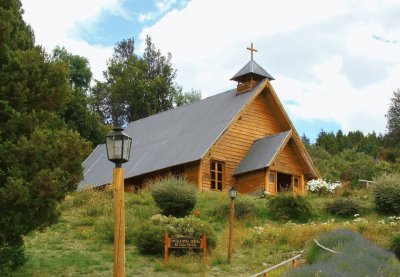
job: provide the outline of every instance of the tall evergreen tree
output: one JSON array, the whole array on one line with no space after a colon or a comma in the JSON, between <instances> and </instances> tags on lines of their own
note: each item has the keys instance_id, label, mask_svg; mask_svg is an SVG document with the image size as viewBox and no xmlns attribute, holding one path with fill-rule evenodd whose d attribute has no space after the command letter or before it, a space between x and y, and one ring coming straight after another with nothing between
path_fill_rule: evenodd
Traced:
<instances>
[{"instance_id":1,"label":"tall evergreen tree","mask_svg":"<svg viewBox=\"0 0 400 277\"><path fill-rule=\"evenodd\" d=\"M88 144L80 138L79 134L70 130L59 115L59 112L67 102L71 94L68 78L68 69L65 63L53 60L39 47L34 45L33 33L22 19L21 3L17 0L2 0L0 4L0 146L0 276L9 275L10 271L24 262L24 252L22 236L33 230L43 228L55 222L58 215L56 208L58 202L62 200L67 192L75 189L78 181L82 176L82 160L88 154L89 148Z\"/></svg>"},{"instance_id":2,"label":"tall evergreen tree","mask_svg":"<svg viewBox=\"0 0 400 277\"><path fill-rule=\"evenodd\" d=\"M156 49L149 36L146 39L146 47L142 58L138 56L134 53L135 48L133 39L123 40L115 45L113 57L108 62L108 67L104 74L105 82L97 82L91 92L92 105L93 109L97 111L106 123L116 123L123 124L167 110L177 106L199 100L201 96L199 92L183 93L181 89L175 82L176 72L172 67L171 54L164 56Z\"/></svg>"},{"instance_id":3,"label":"tall evergreen tree","mask_svg":"<svg viewBox=\"0 0 400 277\"><path fill-rule=\"evenodd\" d=\"M389 109L386 115L387 121L387 125L386 140L388 145L394 147L400 145L400 89L398 89L393 92L393 97L391 98L391 102L389 108Z\"/></svg>"},{"instance_id":4,"label":"tall evergreen tree","mask_svg":"<svg viewBox=\"0 0 400 277\"><path fill-rule=\"evenodd\" d=\"M60 110L60 115L71 129L76 130L82 137L91 142L95 146L103 142L108 129L104 125L96 112L91 110L89 106L89 101L87 93L90 87L90 83L92 78L92 73L90 69L89 62L86 58L78 55L74 55L70 53L63 47L56 47L53 51L52 60L58 62L62 62L66 64L68 71L69 82L73 93L69 95L65 103Z\"/></svg>"}]
</instances>

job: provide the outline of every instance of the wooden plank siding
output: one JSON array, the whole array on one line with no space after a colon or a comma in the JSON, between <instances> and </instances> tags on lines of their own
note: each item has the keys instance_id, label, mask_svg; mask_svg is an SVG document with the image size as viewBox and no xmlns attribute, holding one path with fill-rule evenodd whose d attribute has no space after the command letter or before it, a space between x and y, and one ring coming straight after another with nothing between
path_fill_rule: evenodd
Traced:
<instances>
[{"instance_id":1,"label":"wooden plank siding","mask_svg":"<svg viewBox=\"0 0 400 277\"><path fill-rule=\"evenodd\" d=\"M291 139L284 148L278 155L277 157L273 163L270 167L270 170L277 171L288 174L293 175L301 176L305 171L308 171L307 168L303 168L299 158L296 154L293 145L293 140Z\"/></svg>"},{"instance_id":2,"label":"wooden plank siding","mask_svg":"<svg viewBox=\"0 0 400 277\"><path fill-rule=\"evenodd\" d=\"M251 173L240 176L237 177L237 181L236 186L239 193L244 193L248 194L249 193L260 192L264 190L265 188L265 170L260 170Z\"/></svg>"},{"instance_id":3,"label":"wooden plank siding","mask_svg":"<svg viewBox=\"0 0 400 277\"><path fill-rule=\"evenodd\" d=\"M273 163L269 168L271 171L285 173L299 178L299 184L298 188L291 187L296 193L303 194L305 193L305 183L304 174L310 171L302 158L300 153L295 146L295 142L291 138L284 148L278 155L278 156ZM277 193L276 188L274 191L271 186L269 191L273 194Z\"/></svg>"},{"instance_id":4,"label":"wooden plank siding","mask_svg":"<svg viewBox=\"0 0 400 277\"><path fill-rule=\"evenodd\" d=\"M149 183L157 179L166 178L172 176L184 176L187 180L196 185L198 184L199 173L199 169L200 161L189 163L186 164L168 168L154 172L126 179L125 180L125 189L128 191L136 191L146 187Z\"/></svg>"},{"instance_id":5,"label":"wooden plank siding","mask_svg":"<svg viewBox=\"0 0 400 277\"><path fill-rule=\"evenodd\" d=\"M199 162L195 163L189 164L185 164L184 166L184 169L183 174L190 183L196 184L198 183L199 167Z\"/></svg>"},{"instance_id":6,"label":"wooden plank siding","mask_svg":"<svg viewBox=\"0 0 400 277\"><path fill-rule=\"evenodd\" d=\"M202 159L202 184L201 186L204 191L210 189L210 166L211 160L217 160L225 163L224 182L224 191L231 186L236 184L236 180L232 175L242 159L244 158L256 139L282 132L288 130L284 123L276 120L277 114L276 115L277 107L274 107L274 101L268 101L268 95L269 93L268 88L259 94L241 113L232 124L228 130L222 136L211 148L208 154Z\"/></svg>"}]
</instances>

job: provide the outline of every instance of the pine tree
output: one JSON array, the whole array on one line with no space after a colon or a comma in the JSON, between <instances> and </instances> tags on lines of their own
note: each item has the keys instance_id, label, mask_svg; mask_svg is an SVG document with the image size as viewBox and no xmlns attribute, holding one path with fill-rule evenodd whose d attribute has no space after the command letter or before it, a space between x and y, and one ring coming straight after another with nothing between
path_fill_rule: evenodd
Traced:
<instances>
[{"instance_id":1,"label":"pine tree","mask_svg":"<svg viewBox=\"0 0 400 277\"><path fill-rule=\"evenodd\" d=\"M387 125L386 140L388 145L394 147L398 146L400 143L400 89L398 89L393 92L393 97L391 98L391 102L389 108L389 109L386 115L387 121Z\"/></svg>"},{"instance_id":2,"label":"pine tree","mask_svg":"<svg viewBox=\"0 0 400 277\"><path fill-rule=\"evenodd\" d=\"M59 114L72 94L68 78L68 68L64 62L53 61L40 46L34 46L34 36L30 28L22 19L22 10L20 0L5 0L0 2L0 151L0 276L7 275L25 261L23 241L22 236L36 229L42 229L54 223L58 219L57 205L69 191L75 190L78 182L82 176L82 162L90 150L89 144L82 139L78 133L69 129Z\"/></svg>"},{"instance_id":3,"label":"pine tree","mask_svg":"<svg viewBox=\"0 0 400 277\"><path fill-rule=\"evenodd\" d=\"M172 57L169 52L166 57L155 47L148 35L146 38L146 47L142 58L138 56L134 53L135 48L133 39L123 40L115 45L113 57L108 62L107 70L104 72L105 82L97 82L91 92L91 104L94 110L96 110L106 123L112 123L125 124L172 108L181 105L190 103L199 100L201 96L200 92L194 91L187 93L182 93L182 89L175 83L176 71L172 66Z\"/></svg>"}]
</instances>

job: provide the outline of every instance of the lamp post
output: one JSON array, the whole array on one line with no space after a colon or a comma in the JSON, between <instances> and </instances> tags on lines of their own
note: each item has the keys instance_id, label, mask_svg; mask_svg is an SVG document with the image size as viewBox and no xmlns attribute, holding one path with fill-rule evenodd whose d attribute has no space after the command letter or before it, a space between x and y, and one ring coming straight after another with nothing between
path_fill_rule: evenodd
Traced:
<instances>
[{"instance_id":1,"label":"lamp post","mask_svg":"<svg viewBox=\"0 0 400 277\"><path fill-rule=\"evenodd\" d=\"M125 277L125 225L124 202L124 178L122 164L129 161L132 140L128 135L123 132L123 128L119 126L115 126L111 132L106 137L106 144L108 160L116 164L113 171L113 199L114 221L114 277Z\"/></svg>"},{"instance_id":2,"label":"lamp post","mask_svg":"<svg viewBox=\"0 0 400 277\"><path fill-rule=\"evenodd\" d=\"M228 261L230 264L231 260L232 252L233 246L232 248L233 240L233 233L234 215L234 200L237 196L237 192L236 188L232 186L229 190L229 197L231 198L230 211L230 217L229 230L228 249Z\"/></svg>"}]
</instances>

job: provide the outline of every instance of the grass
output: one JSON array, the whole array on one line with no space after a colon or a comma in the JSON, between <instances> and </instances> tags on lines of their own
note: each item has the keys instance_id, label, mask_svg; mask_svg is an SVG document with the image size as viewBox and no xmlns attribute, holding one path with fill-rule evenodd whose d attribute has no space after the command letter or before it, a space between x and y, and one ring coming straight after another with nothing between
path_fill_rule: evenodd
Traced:
<instances>
[{"instance_id":1,"label":"grass","mask_svg":"<svg viewBox=\"0 0 400 277\"><path fill-rule=\"evenodd\" d=\"M388 250L393 235L400 233L400 220L375 213L371 190L364 189L347 192L348 196L357 200L361 205L361 217L344 219L327 214L324 209L326 203L340 197L340 193L321 197L317 195L307 195L307 200L311 203L313 216L310 221L302 224L290 222L283 223L274 221L266 208L265 199L259 198L252 199L256 208L255 215L243 218L235 222L233 263L227 264L228 219L215 216L215 209L228 200L227 194L212 192L198 193L198 201L192 213L210 223L215 230L218 238L216 248L210 252L206 265L198 254L177 257L171 256L168 265L163 265L161 252L159 256L144 256L139 254L132 242L133 228L154 215L160 212L149 193L143 192L136 194L126 193L126 221L127 233L126 256L126 275L155 276L247 276L279 263L306 249L319 234L338 229L347 229L362 234L365 238L383 248ZM87 191L70 194L59 208L62 214L59 222L42 232L34 232L25 237L26 251L29 259L27 263L15 272L12 276L112 276L113 264L112 223L112 191L108 189L103 191ZM286 267L272 272L269 276L278 276L285 272ZM301 259L299 264L304 264L307 260Z\"/></svg>"}]
</instances>

